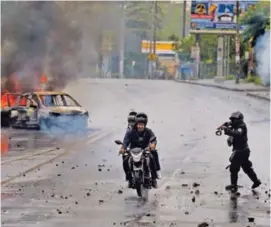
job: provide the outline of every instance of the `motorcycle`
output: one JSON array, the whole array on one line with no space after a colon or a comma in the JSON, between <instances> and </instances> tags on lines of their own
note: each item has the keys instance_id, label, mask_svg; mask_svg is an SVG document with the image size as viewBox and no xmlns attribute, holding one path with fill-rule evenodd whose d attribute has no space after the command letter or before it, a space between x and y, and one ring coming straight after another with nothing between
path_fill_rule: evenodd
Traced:
<instances>
[{"instance_id":1,"label":"motorcycle","mask_svg":"<svg viewBox=\"0 0 271 227\"><path fill-rule=\"evenodd\" d=\"M125 150L127 151L123 154L130 156L129 159L129 165L132 175L132 188L137 190L137 195L145 200L148 200L148 192L152 187L152 183L151 172L149 166L149 158L150 152L149 148L144 149L138 148L132 148L134 149ZM114 141L118 145L122 145L123 143L119 140ZM150 143L154 142L156 139L156 137L152 137L154 138L151 138Z\"/></svg>"}]
</instances>

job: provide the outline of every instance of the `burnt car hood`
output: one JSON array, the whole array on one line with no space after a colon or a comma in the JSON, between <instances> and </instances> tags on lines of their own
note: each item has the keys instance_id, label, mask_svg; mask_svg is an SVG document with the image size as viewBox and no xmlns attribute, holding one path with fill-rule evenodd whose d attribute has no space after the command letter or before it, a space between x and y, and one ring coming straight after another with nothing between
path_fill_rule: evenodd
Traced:
<instances>
[{"instance_id":1,"label":"burnt car hood","mask_svg":"<svg viewBox=\"0 0 271 227\"><path fill-rule=\"evenodd\" d=\"M67 114L68 115L72 115L83 114L87 112L87 110L82 107L72 107L66 106L62 106L60 107L48 107L48 110L53 113L57 113L65 115Z\"/></svg>"}]
</instances>

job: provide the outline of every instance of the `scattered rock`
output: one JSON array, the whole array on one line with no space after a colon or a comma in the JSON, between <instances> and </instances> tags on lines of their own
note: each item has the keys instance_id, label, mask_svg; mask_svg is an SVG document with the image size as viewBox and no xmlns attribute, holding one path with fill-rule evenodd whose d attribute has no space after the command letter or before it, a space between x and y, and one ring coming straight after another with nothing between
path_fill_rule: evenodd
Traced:
<instances>
[{"instance_id":1,"label":"scattered rock","mask_svg":"<svg viewBox=\"0 0 271 227\"><path fill-rule=\"evenodd\" d=\"M148 217L152 215L149 213L145 215L148 216Z\"/></svg>"},{"instance_id":2,"label":"scattered rock","mask_svg":"<svg viewBox=\"0 0 271 227\"><path fill-rule=\"evenodd\" d=\"M75 204L78 205L78 201L75 201Z\"/></svg>"},{"instance_id":3,"label":"scattered rock","mask_svg":"<svg viewBox=\"0 0 271 227\"><path fill-rule=\"evenodd\" d=\"M62 161L62 164L64 164L64 161Z\"/></svg>"},{"instance_id":4,"label":"scattered rock","mask_svg":"<svg viewBox=\"0 0 271 227\"><path fill-rule=\"evenodd\" d=\"M182 184L182 187L188 187L188 184Z\"/></svg>"},{"instance_id":5,"label":"scattered rock","mask_svg":"<svg viewBox=\"0 0 271 227\"><path fill-rule=\"evenodd\" d=\"M23 174L23 178L24 177L27 175Z\"/></svg>"},{"instance_id":6,"label":"scattered rock","mask_svg":"<svg viewBox=\"0 0 271 227\"><path fill-rule=\"evenodd\" d=\"M61 174L57 174L57 176L61 176Z\"/></svg>"},{"instance_id":7,"label":"scattered rock","mask_svg":"<svg viewBox=\"0 0 271 227\"><path fill-rule=\"evenodd\" d=\"M55 148L58 150L61 148L57 147Z\"/></svg>"},{"instance_id":8,"label":"scattered rock","mask_svg":"<svg viewBox=\"0 0 271 227\"><path fill-rule=\"evenodd\" d=\"M242 194L240 192L236 192L236 196L238 197Z\"/></svg>"},{"instance_id":9,"label":"scattered rock","mask_svg":"<svg viewBox=\"0 0 271 227\"><path fill-rule=\"evenodd\" d=\"M181 173L182 175L186 173L184 172L183 170Z\"/></svg>"},{"instance_id":10,"label":"scattered rock","mask_svg":"<svg viewBox=\"0 0 271 227\"><path fill-rule=\"evenodd\" d=\"M124 192L122 190L118 190L118 194L122 194Z\"/></svg>"},{"instance_id":11,"label":"scattered rock","mask_svg":"<svg viewBox=\"0 0 271 227\"><path fill-rule=\"evenodd\" d=\"M213 194L218 195L218 192L216 191L213 192L215 193Z\"/></svg>"},{"instance_id":12,"label":"scattered rock","mask_svg":"<svg viewBox=\"0 0 271 227\"><path fill-rule=\"evenodd\" d=\"M66 196L63 198L68 199L68 197Z\"/></svg>"},{"instance_id":13,"label":"scattered rock","mask_svg":"<svg viewBox=\"0 0 271 227\"><path fill-rule=\"evenodd\" d=\"M185 215L188 215L190 213L187 211L186 210Z\"/></svg>"},{"instance_id":14,"label":"scattered rock","mask_svg":"<svg viewBox=\"0 0 271 227\"><path fill-rule=\"evenodd\" d=\"M250 222L254 222L255 219L252 217L248 217L248 221Z\"/></svg>"},{"instance_id":15,"label":"scattered rock","mask_svg":"<svg viewBox=\"0 0 271 227\"><path fill-rule=\"evenodd\" d=\"M168 184L168 186L166 186L166 190L169 190L171 188Z\"/></svg>"},{"instance_id":16,"label":"scattered rock","mask_svg":"<svg viewBox=\"0 0 271 227\"><path fill-rule=\"evenodd\" d=\"M270 214L270 210L267 210L267 214Z\"/></svg>"},{"instance_id":17,"label":"scattered rock","mask_svg":"<svg viewBox=\"0 0 271 227\"><path fill-rule=\"evenodd\" d=\"M61 195L60 198L63 199L65 198Z\"/></svg>"},{"instance_id":18,"label":"scattered rock","mask_svg":"<svg viewBox=\"0 0 271 227\"><path fill-rule=\"evenodd\" d=\"M107 171L110 171L110 169L107 169Z\"/></svg>"},{"instance_id":19,"label":"scattered rock","mask_svg":"<svg viewBox=\"0 0 271 227\"><path fill-rule=\"evenodd\" d=\"M77 169L79 166L80 165L76 165Z\"/></svg>"},{"instance_id":20,"label":"scattered rock","mask_svg":"<svg viewBox=\"0 0 271 227\"><path fill-rule=\"evenodd\" d=\"M44 193L44 190L42 190L42 193Z\"/></svg>"},{"instance_id":21,"label":"scattered rock","mask_svg":"<svg viewBox=\"0 0 271 227\"><path fill-rule=\"evenodd\" d=\"M103 203L105 201L101 199L100 198L99 203Z\"/></svg>"},{"instance_id":22,"label":"scattered rock","mask_svg":"<svg viewBox=\"0 0 271 227\"><path fill-rule=\"evenodd\" d=\"M193 187L197 187L201 185L200 184L195 182L193 183Z\"/></svg>"},{"instance_id":23,"label":"scattered rock","mask_svg":"<svg viewBox=\"0 0 271 227\"><path fill-rule=\"evenodd\" d=\"M210 225L206 222L203 222L199 224L198 227L208 227Z\"/></svg>"},{"instance_id":24,"label":"scattered rock","mask_svg":"<svg viewBox=\"0 0 271 227\"><path fill-rule=\"evenodd\" d=\"M84 165L87 166L87 164Z\"/></svg>"},{"instance_id":25,"label":"scattered rock","mask_svg":"<svg viewBox=\"0 0 271 227\"><path fill-rule=\"evenodd\" d=\"M87 191L86 196L90 196L90 192L88 192Z\"/></svg>"},{"instance_id":26,"label":"scattered rock","mask_svg":"<svg viewBox=\"0 0 271 227\"><path fill-rule=\"evenodd\" d=\"M100 169L99 167L98 171L102 171L101 167Z\"/></svg>"},{"instance_id":27,"label":"scattered rock","mask_svg":"<svg viewBox=\"0 0 271 227\"><path fill-rule=\"evenodd\" d=\"M193 195L192 200L193 204L194 203L196 199L195 198Z\"/></svg>"},{"instance_id":28,"label":"scattered rock","mask_svg":"<svg viewBox=\"0 0 271 227\"><path fill-rule=\"evenodd\" d=\"M70 168L73 169L75 169L75 167Z\"/></svg>"},{"instance_id":29,"label":"scattered rock","mask_svg":"<svg viewBox=\"0 0 271 227\"><path fill-rule=\"evenodd\" d=\"M55 165L58 166L58 164Z\"/></svg>"},{"instance_id":30,"label":"scattered rock","mask_svg":"<svg viewBox=\"0 0 271 227\"><path fill-rule=\"evenodd\" d=\"M194 192L195 191L190 191L190 194L193 194Z\"/></svg>"},{"instance_id":31,"label":"scattered rock","mask_svg":"<svg viewBox=\"0 0 271 227\"><path fill-rule=\"evenodd\" d=\"M114 225L116 225L115 221L113 224Z\"/></svg>"},{"instance_id":32,"label":"scattered rock","mask_svg":"<svg viewBox=\"0 0 271 227\"><path fill-rule=\"evenodd\" d=\"M55 194L52 194L51 196L52 198L55 197Z\"/></svg>"},{"instance_id":33,"label":"scattered rock","mask_svg":"<svg viewBox=\"0 0 271 227\"><path fill-rule=\"evenodd\" d=\"M57 210L58 214L62 214L62 211L58 209Z\"/></svg>"},{"instance_id":34,"label":"scattered rock","mask_svg":"<svg viewBox=\"0 0 271 227\"><path fill-rule=\"evenodd\" d=\"M200 193L199 189L198 191L197 189L195 192L196 195L199 195Z\"/></svg>"}]
</instances>

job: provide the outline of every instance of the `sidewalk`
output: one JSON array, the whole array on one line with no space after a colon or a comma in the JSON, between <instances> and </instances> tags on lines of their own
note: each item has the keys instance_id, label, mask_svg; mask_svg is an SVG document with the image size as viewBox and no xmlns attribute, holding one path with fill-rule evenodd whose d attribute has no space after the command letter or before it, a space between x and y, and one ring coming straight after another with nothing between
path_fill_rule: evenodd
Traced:
<instances>
[{"instance_id":1,"label":"sidewalk","mask_svg":"<svg viewBox=\"0 0 271 227\"><path fill-rule=\"evenodd\" d=\"M201 80L176 80L176 82L184 83L202 86L211 87L227 90L239 92L247 92L247 95L250 96L270 101L270 87L265 87L258 85L257 85L250 83L244 83L240 82L240 84L235 84L235 80L228 80L220 82L215 82L214 79L205 79Z\"/></svg>"}]
</instances>

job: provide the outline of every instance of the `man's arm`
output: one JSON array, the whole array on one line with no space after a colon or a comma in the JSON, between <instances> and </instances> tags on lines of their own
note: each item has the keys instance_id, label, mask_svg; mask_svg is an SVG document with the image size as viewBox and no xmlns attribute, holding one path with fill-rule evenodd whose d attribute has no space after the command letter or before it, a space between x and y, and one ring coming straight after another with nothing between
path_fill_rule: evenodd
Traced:
<instances>
[{"instance_id":1,"label":"man's arm","mask_svg":"<svg viewBox=\"0 0 271 227\"><path fill-rule=\"evenodd\" d=\"M155 140L151 142L150 140L149 143L153 144L151 145L151 149L153 149L154 150L157 144L157 137ZM150 139L154 137L156 137L154 133L151 129L147 129L149 130L149 133Z\"/></svg>"},{"instance_id":2,"label":"man's arm","mask_svg":"<svg viewBox=\"0 0 271 227\"><path fill-rule=\"evenodd\" d=\"M225 135L236 137L237 136L242 136L245 132L246 134L246 130L247 130L245 125L240 125L236 131L231 128L228 127L224 129Z\"/></svg>"},{"instance_id":3,"label":"man's arm","mask_svg":"<svg viewBox=\"0 0 271 227\"><path fill-rule=\"evenodd\" d=\"M124 137L123 142L122 148L126 150L130 144L131 139L131 135L132 131L131 130L127 130Z\"/></svg>"}]
</instances>

